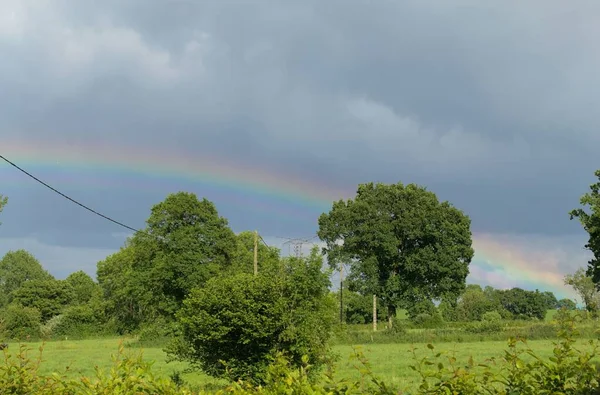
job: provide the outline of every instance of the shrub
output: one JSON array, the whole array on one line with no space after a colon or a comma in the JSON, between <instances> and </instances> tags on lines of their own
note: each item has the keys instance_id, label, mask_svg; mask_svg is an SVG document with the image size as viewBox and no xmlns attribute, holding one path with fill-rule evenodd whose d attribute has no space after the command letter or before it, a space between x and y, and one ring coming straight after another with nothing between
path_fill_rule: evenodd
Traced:
<instances>
[{"instance_id":1,"label":"shrub","mask_svg":"<svg viewBox=\"0 0 600 395\"><path fill-rule=\"evenodd\" d=\"M93 310L87 305L78 305L69 307L65 310L60 319L53 328L52 332L52 336L60 336L83 337L99 333L101 330L101 322L99 322Z\"/></svg>"},{"instance_id":2,"label":"shrub","mask_svg":"<svg viewBox=\"0 0 600 395\"><path fill-rule=\"evenodd\" d=\"M491 312L487 312L482 315L482 321L489 322L498 322L502 320L502 317L500 313L496 311L489 311Z\"/></svg>"},{"instance_id":3,"label":"shrub","mask_svg":"<svg viewBox=\"0 0 600 395\"><path fill-rule=\"evenodd\" d=\"M397 317L393 317L392 327L387 329L389 330L388 331L394 335L402 335L406 334L407 330L407 328L405 322Z\"/></svg>"},{"instance_id":4,"label":"shrub","mask_svg":"<svg viewBox=\"0 0 600 395\"><path fill-rule=\"evenodd\" d=\"M424 313L419 314L412 319L412 323L417 327L422 328L437 328L443 326L443 320L441 316L438 312L433 312L432 314Z\"/></svg>"},{"instance_id":5,"label":"shrub","mask_svg":"<svg viewBox=\"0 0 600 395\"><path fill-rule=\"evenodd\" d=\"M36 308L24 307L17 305L8 305L2 313L3 321L1 330L7 337L15 339L24 339L28 337L38 338L40 335L41 313Z\"/></svg>"},{"instance_id":6,"label":"shrub","mask_svg":"<svg viewBox=\"0 0 600 395\"><path fill-rule=\"evenodd\" d=\"M316 249L308 260L289 259L282 268L272 273L264 271L257 276L242 273L231 277L210 279L203 288L193 290L177 315L181 334L166 349L171 358L189 362L211 376L250 380L258 383L262 382L270 359L278 352L285 352L294 366L301 366L303 356L307 355L316 367L321 366L328 355L328 340L332 330L334 306L328 296L329 275L322 272L322 258Z\"/></svg>"},{"instance_id":7,"label":"shrub","mask_svg":"<svg viewBox=\"0 0 600 395\"><path fill-rule=\"evenodd\" d=\"M472 333L482 334L489 333L494 333L502 331L502 322L498 320L484 321L470 323L465 327L465 331Z\"/></svg>"},{"instance_id":8,"label":"shrub","mask_svg":"<svg viewBox=\"0 0 600 395\"><path fill-rule=\"evenodd\" d=\"M41 337L45 339L50 338L55 334L56 329L60 324L63 318L63 315L57 315L48 320L45 324L41 325L40 329Z\"/></svg>"}]
</instances>

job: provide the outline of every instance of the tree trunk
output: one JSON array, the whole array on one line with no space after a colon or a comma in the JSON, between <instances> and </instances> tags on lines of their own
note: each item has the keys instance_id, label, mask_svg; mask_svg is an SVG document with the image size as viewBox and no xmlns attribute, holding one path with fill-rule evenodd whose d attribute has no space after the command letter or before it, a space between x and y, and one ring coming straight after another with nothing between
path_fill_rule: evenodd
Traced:
<instances>
[{"instance_id":1,"label":"tree trunk","mask_svg":"<svg viewBox=\"0 0 600 395\"><path fill-rule=\"evenodd\" d=\"M396 307L392 305L388 305L388 327L390 330L393 326L393 320L396 315Z\"/></svg>"}]
</instances>

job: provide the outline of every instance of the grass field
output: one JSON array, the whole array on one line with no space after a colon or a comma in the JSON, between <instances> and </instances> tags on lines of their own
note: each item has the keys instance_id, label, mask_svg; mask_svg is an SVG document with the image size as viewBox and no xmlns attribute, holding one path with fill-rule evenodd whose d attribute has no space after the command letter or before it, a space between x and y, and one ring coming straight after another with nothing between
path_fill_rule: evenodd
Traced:
<instances>
[{"instance_id":1,"label":"grass field","mask_svg":"<svg viewBox=\"0 0 600 395\"><path fill-rule=\"evenodd\" d=\"M41 374L56 372L65 374L70 377L94 376L94 365L107 369L111 367L111 354L116 354L120 339L106 339L70 341L57 341L47 342L44 347L43 362L40 369ZM407 389L415 388L418 381L418 375L408 367L414 362L409 351L411 346L407 344L374 344L359 347L371 364L373 372L386 382ZM459 363L466 364L469 356L473 356L475 362L483 362L490 357L502 357L507 342L495 341L470 343L444 343L436 344L436 350L454 351ZM159 347L142 349L145 361L155 361L153 370L158 376L169 377L174 371L181 371L187 367L184 363L165 363L165 353ZM353 353L353 346L336 346L335 350L341 357L337 371L338 377L358 377L357 371L348 357ZM206 388L222 387L225 383L198 373L181 375L190 385ZM528 344L542 357L548 357L552 351L552 341L532 341ZM26 346L34 348L29 355L35 358L42 343L28 343ZM425 344L420 344L418 354L423 355L431 352L425 348ZM125 353L138 353L140 349L126 348ZM17 345L13 344L10 349L14 352Z\"/></svg>"}]
</instances>

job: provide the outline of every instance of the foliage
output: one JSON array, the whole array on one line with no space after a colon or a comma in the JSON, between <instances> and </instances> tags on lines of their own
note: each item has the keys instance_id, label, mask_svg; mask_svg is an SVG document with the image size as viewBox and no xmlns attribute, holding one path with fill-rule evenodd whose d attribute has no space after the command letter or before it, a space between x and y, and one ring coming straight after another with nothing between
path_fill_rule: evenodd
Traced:
<instances>
[{"instance_id":1,"label":"foliage","mask_svg":"<svg viewBox=\"0 0 600 395\"><path fill-rule=\"evenodd\" d=\"M558 300L557 305L557 307L558 309L575 310L577 306L576 307L576 303L573 300L565 298Z\"/></svg>"},{"instance_id":2,"label":"foliage","mask_svg":"<svg viewBox=\"0 0 600 395\"><path fill-rule=\"evenodd\" d=\"M512 314L514 318L533 318L543 320L547 312L546 299L542 294L537 291L529 291L518 288L513 288L508 290L496 290L502 307Z\"/></svg>"},{"instance_id":3,"label":"foliage","mask_svg":"<svg viewBox=\"0 0 600 395\"><path fill-rule=\"evenodd\" d=\"M131 332L137 329L144 320L151 321L152 316L150 303L151 295L149 290L136 287L133 269L133 262L135 258L135 244L127 242L127 245L97 264L97 278L102 291L103 302L106 313L115 324L117 332L121 334Z\"/></svg>"},{"instance_id":4,"label":"foliage","mask_svg":"<svg viewBox=\"0 0 600 395\"><path fill-rule=\"evenodd\" d=\"M565 285L569 285L575 289L575 290L581 298L585 306L587 311L596 314L599 312L600 306L600 293L597 289L595 284L591 277L586 274L584 270L580 268L574 274L566 275L564 279Z\"/></svg>"},{"instance_id":5,"label":"foliage","mask_svg":"<svg viewBox=\"0 0 600 395\"><path fill-rule=\"evenodd\" d=\"M49 279L47 280L31 280L27 281L19 288L13 292L13 301L23 306L36 308L41 314L42 321L46 321L52 317L61 313L64 307L70 303L74 298L73 290L68 284L61 280Z\"/></svg>"},{"instance_id":6,"label":"foliage","mask_svg":"<svg viewBox=\"0 0 600 395\"><path fill-rule=\"evenodd\" d=\"M458 321L457 301L445 298L440 303L438 306L438 310L444 321L449 322L453 322Z\"/></svg>"},{"instance_id":7,"label":"foliage","mask_svg":"<svg viewBox=\"0 0 600 395\"><path fill-rule=\"evenodd\" d=\"M200 200L192 193L181 192L168 195L166 199L153 207L145 230L134 235L120 251L99 264L97 276L107 301L107 310L117 321L122 320L121 331L133 331L138 329L141 323L151 322L159 317L174 321L175 314L181 307L184 299L193 288L200 286L209 279L223 272L232 266L238 253L236 236L228 226L227 220L219 215L213 203L205 199Z\"/></svg>"},{"instance_id":8,"label":"foliage","mask_svg":"<svg viewBox=\"0 0 600 395\"><path fill-rule=\"evenodd\" d=\"M383 305L388 306L391 318L397 307L408 306L416 300L437 298L449 295L458 296L464 288L469 264L473 255L469 217L446 202L439 202L435 194L422 187L412 184L405 186L401 183L390 185L370 183L359 185L355 200L335 201L330 212L320 215L318 237L327 243L325 249L330 265L336 265L340 260L349 261L351 265L349 281L359 285L355 287L364 294L376 294Z\"/></svg>"},{"instance_id":9,"label":"foliage","mask_svg":"<svg viewBox=\"0 0 600 395\"><path fill-rule=\"evenodd\" d=\"M588 263L588 268L587 273L592 279L595 284L600 284L600 170L596 170L595 175L599 181L590 185L590 191L583 195L580 199L580 205L583 206L573 210L569 213L571 221L574 218L578 218L582 226L589 236L588 242L586 243L585 248L592 252L593 256Z\"/></svg>"},{"instance_id":10,"label":"foliage","mask_svg":"<svg viewBox=\"0 0 600 395\"><path fill-rule=\"evenodd\" d=\"M484 313L481 318L482 321L489 322L498 322L502 320L502 318L501 314L496 311L491 311Z\"/></svg>"},{"instance_id":11,"label":"foliage","mask_svg":"<svg viewBox=\"0 0 600 395\"><path fill-rule=\"evenodd\" d=\"M497 307L494 303L493 299L488 298L484 292L479 286L475 287L469 285L465 291L460 297L456 308L457 312L456 313L457 319L461 321L480 321L483 315L487 312L495 310Z\"/></svg>"},{"instance_id":12,"label":"foliage","mask_svg":"<svg viewBox=\"0 0 600 395\"><path fill-rule=\"evenodd\" d=\"M92 298L99 288L98 284L86 273L80 270L70 274L64 281L73 291L73 298L70 304L75 304L79 305L88 303Z\"/></svg>"},{"instance_id":13,"label":"foliage","mask_svg":"<svg viewBox=\"0 0 600 395\"><path fill-rule=\"evenodd\" d=\"M81 337L87 335L98 333L101 329L102 324L101 319L89 305L75 305L67 308L61 316L61 318L52 329L53 329L49 336L63 336L67 335L71 337Z\"/></svg>"},{"instance_id":14,"label":"foliage","mask_svg":"<svg viewBox=\"0 0 600 395\"><path fill-rule=\"evenodd\" d=\"M231 268L231 273L245 273L252 274L254 265L254 244L255 236L254 232L245 231L240 233L236 237L236 244L237 248L234 261ZM264 245L261 240L258 240L257 249L258 247L258 271L271 270L279 265L280 253L277 248Z\"/></svg>"},{"instance_id":15,"label":"foliage","mask_svg":"<svg viewBox=\"0 0 600 395\"><path fill-rule=\"evenodd\" d=\"M12 293L21 287L25 282L33 280L50 280L54 278L46 271L35 257L25 250L18 250L14 251L9 251L0 261L0 294L5 295L6 304L12 302Z\"/></svg>"},{"instance_id":16,"label":"foliage","mask_svg":"<svg viewBox=\"0 0 600 395\"><path fill-rule=\"evenodd\" d=\"M184 395L193 394L190 390L179 388L171 380L156 378L151 370L153 364L143 361L141 354L134 356L124 354L122 345L120 345L117 355L113 356L113 367L107 372L96 367L96 378L90 378L84 377L74 380L69 379L57 373L45 376L38 373L42 362L43 347L40 347L38 357L32 360L27 353L32 350L21 344L16 353L12 355L8 350L4 350L4 360L0 368L0 394L28 394L51 395L57 394L86 395L96 394L101 395L151 394L172 395L179 394Z\"/></svg>"},{"instance_id":17,"label":"foliage","mask_svg":"<svg viewBox=\"0 0 600 395\"><path fill-rule=\"evenodd\" d=\"M256 382L264 381L268 361L279 352L285 352L295 366L300 366L303 354L309 356L317 366L321 365L328 350L327 341L330 334L334 316L328 293L329 280L327 273L322 272L322 259L314 249L311 256L305 259L291 258L283 261L280 269L269 272L264 271L255 276L243 273L232 276L211 279L201 288L194 289L178 314L179 323L182 335L169 346L168 352L172 357L190 362L208 374L217 377L228 377L235 380L242 378Z\"/></svg>"},{"instance_id":18,"label":"foliage","mask_svg":"<svg viewBox=\"0 0 600 395\"><path fill-rule=\"evenodd\" d=\"M0 323L0 336L2 333L9 338L16 339L24 339L28 337L38 338L40 334L41 313L36 308L24 307L19 305L11 304L3 309L0 313L1 320Z\"/></svg>"},{"instance_id":19,"label":"foliage","mask_svg":"<svg viewBox=\"0 0 600 395\"><path fill-rule=\"evenodd\" d=\"M497 394L595 394L600 390L597 367L593 360L597 355L599 345L597 341L589 340L583 349L574 348L576 332L574 320L563 314L558 323L559 327L558 335L559 341L555 342L552 356L545 360L528 347L525 339L511 338L508 343L508 348L503 357L477 364L471 358L466 366L459 366L453 356L446 353L436 352L434 345L428 344L432 355L419 358L413 354L417 362L413 368L421 377L420 394L460 393L465 395L482 393ZM501 373L493 373L491 365L500 365ZM526 347L524 350L517 347L521 343ZM529 356L528 360L524 359L524 355Z\"/></svg>"},{"instance_id":20,"label":"foliage","mask_svg":"<svg viewBox=\"0 0 600 395\"><path fill-rule=\"evenodd\" d=\"M412 320L419 315L424 314L432 315L437 312L435 304L429 299L425 299L417 301L407 308L408 317Z\"/></svg>"},{"instance_id":21,"label":"foliage","mask_svg":"<svg viewBox=\"0 0 600 395\"><path fill-rule=\"evenodd\" d=\"M558 301L556 297L552 292L548 291L543 291L545 292L541 292L541 295L544 300L545 310L555 309L558 308Z\"/></svg>"}]
</instances>

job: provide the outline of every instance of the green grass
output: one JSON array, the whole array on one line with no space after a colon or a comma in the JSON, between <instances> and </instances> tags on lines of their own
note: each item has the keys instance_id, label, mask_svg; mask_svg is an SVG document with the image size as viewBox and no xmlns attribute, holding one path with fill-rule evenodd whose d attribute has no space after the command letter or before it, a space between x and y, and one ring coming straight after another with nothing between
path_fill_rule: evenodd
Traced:
<instances>
[{"instance_id":1,"label":"green grass","mask_svg":"<svg viewBox=\"0 0 600 395\"><path fill-rule=\"evenodd\" d=\"M111 354L116 354L120 339L107 339L67 341L52 341L45 344L42 364L40 370L42 374L55 372L63 373L72 378L84 376L89 377L94 376L94 366L109 369L111 365ZM414 389L418 382L418 375L408 367L415 362L409 352L411 344L373 344L366 346L358 346L370 362L373 372L388 383L404 389ZM470 355L476 362L482 362L491 357L502 357L507 343L503 340L471 343L440 343L435 345L437 350L454 351L459 364L466 364ZM165 353L158 347L148 347L141 350L145 360L154 361L153 371L160 377L169 377L174 371L182 371L188 366L183 363L165 363ZM341 345L333 348L340 357L337 370L337 377L358 377L357 371L353 366L356 362L349 361L349 357L353 352L354 346ZM225 382L211 378L196 372L181 375L185 380L196 388L200 387L210 389L224 386ZM551 356L552 348L552 341L532 341L528 344L543 357ZM42 343L26 343L33 349L29 355L35 358ZM417 354L421 356L431 352L425 348L425 344L419 344ZM138 353L141 349L134 348L126 348L125 353ZM18 345L13 343L10 348L14 350Z\"/></svg>"}]
</instances>

